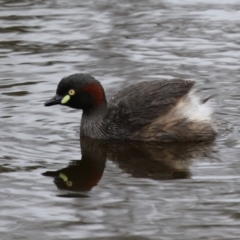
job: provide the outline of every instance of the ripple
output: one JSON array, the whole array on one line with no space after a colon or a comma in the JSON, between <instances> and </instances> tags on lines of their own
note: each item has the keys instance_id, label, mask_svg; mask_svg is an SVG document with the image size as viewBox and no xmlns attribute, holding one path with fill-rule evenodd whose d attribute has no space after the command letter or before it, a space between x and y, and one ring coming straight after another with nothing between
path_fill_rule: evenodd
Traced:
<instances>
[{"instance_id":1,"label":"ripple","mask_svg":"<svg viewBox=\"0 0 240 240\"><path fill-rule=\"evenodd\" d=\"M122 2L104 1L20 1L4 0L1 4L0 53L1 63L0 96L1 162L0 171L1 175L0 190L2 223L0 229L4 239L35 239L38 235L48 239L159 239L159 235L165 239L239 239L239 177L240 173L239 154L240 109L239 104L240 95L239 46L239 14L240 4L233 0L206 0L186 1L174 0L158 2L151 0L147 3L136 1ZM42 175L43 172L67 168L71 159L81 160L84 150L79 148L79 128L81 112L67 109L60 106L50 109L43 106L44 101L54 94L60 78L76 72L90 73L102 82L108 98L126 86L145 80L153 80L163 78L181 78L194 79L204 95L218 93L213 104L220 131L219 137L211 148L193 156L185 162L178 159L153 164L140 156L138 162L122 153L122 159L108 157L103 173L96 184L96 178L88 192L58 189L52 179ZM91 171L82 169L82 177ZM174 178L176 172L181 173L182 178ZM120 154L121 149L117 148L112 154ZM172 147L170 151L162 151L171 156Z\"/></svg>"}]
</instances>

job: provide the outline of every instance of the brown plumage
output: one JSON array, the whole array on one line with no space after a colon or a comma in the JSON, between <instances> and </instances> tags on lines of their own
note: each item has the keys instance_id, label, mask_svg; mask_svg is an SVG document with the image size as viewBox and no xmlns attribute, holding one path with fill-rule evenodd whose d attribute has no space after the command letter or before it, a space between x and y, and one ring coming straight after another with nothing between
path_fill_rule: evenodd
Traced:
<instances>
[{"instance_id":1,"label":"brown plumage","mask_svg":"<svg viewBox=\"0 0 240 240\"><path fill-rule=\"evenodd\" d=\"M88 75L82 74L74 74L60 81L57 91L57 96L45 103L46 107L55 104L60 104L83 110L81 129L81 135L97 139L111 139L141 141L159 141L163 142L182 141L206 141L213 140L216 136L216 131L213 125L210 108L205 104L209 99L200 100L191 89L196 82L178 79L143 82L127 87L112 97L107 105L104 91L100 83L94 78ZM68 101L63 103L63 99L72 88L75 93Z\"/></svg>"}]
</instances>

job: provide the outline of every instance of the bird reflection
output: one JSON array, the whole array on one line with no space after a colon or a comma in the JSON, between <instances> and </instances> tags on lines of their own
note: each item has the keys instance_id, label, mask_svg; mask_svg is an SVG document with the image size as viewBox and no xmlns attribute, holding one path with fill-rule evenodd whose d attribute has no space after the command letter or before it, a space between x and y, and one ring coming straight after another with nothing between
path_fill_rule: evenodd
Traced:
<instances>
[{"instance_id":1,"label":"bird reflection","mask_svg":"<svg viewBox=\"0 0 240 240\"><path fill-rule=\"evenodd\" d=\"M105 143L97 140L92 140L87 138L85 139L81 139L80 146L81 144L82 159L78 160L72 160L67 167L56 171L48 171L42 174L46 176L54 177L54 182L58 189L62 190L79 191L90 191L93 187L97 185L101 178L104 171L107 155Z\"/></svg>"},{"instance_id":2,"label":"bird reflection","mask_svg":"<svg viewBox=\"0 0 240 240\"><path fill-rule=\"evenodd\" d=\"M113 144L108 152L108 158L117 163L119 167L125 172L136 178L149 178L157 180L185 179L191 177L191 174L189 170L189 166L192 160L198 158L196 157L204 156L210 152L211 147L211 143L203 143L199 144L193 143L160 143L133 142L126 144Z\"/></svg>"},{"instance_id":3,"label":"bird reflection","mask_svg":"<svg viewBox=\"0 0 240 240\"><path fill-rule=\"evenodd\" d=\"M192 143L166 143L124 142L100 141L82 137L80 142L82 154L82 159L71 161L67 167L56 171L47 171L42 175L54 177L54 182L58 188L62 190L79 191L89 191L98 184L103 174L107 158L108 159L114 162L125 172L136 178L148 178L158 180L183 179L190 178L191 174L189 168L192 160L200 156L204 156L210 152L211 152L211 143L204 143L200 144Z\"/></svg>"}]
</instances>

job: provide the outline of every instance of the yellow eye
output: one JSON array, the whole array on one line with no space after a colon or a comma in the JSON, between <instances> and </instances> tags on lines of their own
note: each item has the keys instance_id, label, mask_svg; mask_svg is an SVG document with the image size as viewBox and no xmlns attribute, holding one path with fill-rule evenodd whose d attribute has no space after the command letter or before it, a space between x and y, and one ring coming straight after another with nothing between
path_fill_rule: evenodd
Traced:
<instances>
[{"instance_id":1,"label":"yellow eye","mask_svg":"<svg viewBox=\"0 0 240 240\"><path fill-rule=\"evenodd\" d=\"M67 181L66 184L69 188L70 187L72 186L72 181Z\"/></svg>"},{"instance_id":2,"label":"yellow eye","mask_svg":"<svg viewBox=\"0 0 240 240\"><path fill-rule=\"evenodd\" d=\"M71 90L68 91L70 92L68 92L70 96L72 96L76 93L75 92L72 88Z\"/></svg>"}]
</instances>

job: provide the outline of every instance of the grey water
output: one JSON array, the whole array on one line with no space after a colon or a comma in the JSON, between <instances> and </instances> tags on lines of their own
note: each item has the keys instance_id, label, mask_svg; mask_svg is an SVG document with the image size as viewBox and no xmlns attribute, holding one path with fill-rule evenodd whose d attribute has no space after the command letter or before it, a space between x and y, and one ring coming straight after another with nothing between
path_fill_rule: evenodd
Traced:
<instances>
[{"instance_id":1,"label":"grey water","mask_svg":"<svg viewBox=\"0 0 240 240\"><path fill-rule=\"evenodd\" d=\"M93 1L62 1L0 0L0 169L0 240L21 239L154 239L190 239L239 239L240 231L240 67L240 2L236 0L185 0L113 1L109 0ZM194 80L202 95L218 94L211 102L215 112L214 116L219 127L219 137L211 144L172 144L168 145L103 143L97 141L79 140L79 126L82 112L59 106L48 108L43 106L44 102L54 95L57 84L61 78L77 72L89 73L102 82L108 98L125 87L138 82L166 78L181 78Z\"/></svg>"}]
</instances>

